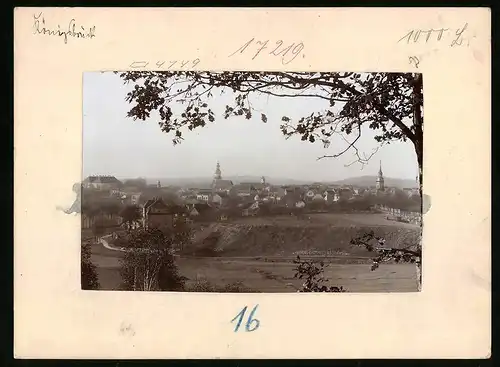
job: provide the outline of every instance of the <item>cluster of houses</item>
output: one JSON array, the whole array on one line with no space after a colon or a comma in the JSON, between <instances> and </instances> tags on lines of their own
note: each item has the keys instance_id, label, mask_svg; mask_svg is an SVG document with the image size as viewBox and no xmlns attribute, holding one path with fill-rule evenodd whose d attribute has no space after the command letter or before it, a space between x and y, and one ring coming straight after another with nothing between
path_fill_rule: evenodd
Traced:
<instances>
[{"instance_id":1,"label":"cluster of houses","mask_svg":"<svg viewBox=\"0 0 500 367\"><path fill-rule=\"evenodd\" d=\"M265 177L261 178L260 182L247 182L235 183L230 180L223 179L219 162L217 164L212 183L207 187L188 188L184 187L163 187L159 181L155 185L139 188L126 185L112 176L89 176L83 183L84 188L109 192L110 196L117 198L123 205L135 205L140 208L142 217L141 225L147 227L156 223L172 222L176 217L180 216L192 218L214 215L220 220L226 220L229 214L245 216L254 215L263 207L303 208L314 203L327 205L340 201L347 201L367 195L390 195L395 193L397 189L385 187L381 167L374 187L355 187L348 185L326 185L322 183L315 183L304 185L274 185L266 181ZM402 190L409 197L419 195L418 190L413 188Z\"/></svg>"}]
</instances>

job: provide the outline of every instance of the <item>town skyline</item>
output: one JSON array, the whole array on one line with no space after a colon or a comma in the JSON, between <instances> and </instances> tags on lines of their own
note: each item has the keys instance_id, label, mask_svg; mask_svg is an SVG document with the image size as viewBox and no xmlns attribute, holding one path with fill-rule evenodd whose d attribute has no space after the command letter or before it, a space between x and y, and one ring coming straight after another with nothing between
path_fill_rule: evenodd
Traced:
<instances>
[{"instance_id":1,"label":"town skyline","mask_svg":"<svg viewBox=\"0 0 500 367\"><path fill-rule=\"evenodd\" d=\"M258 182L263 178L271 184L279 186L286 185L300 185L317 183L328 184L334 184L366 186L374 186L375 184L377 175L364 175L354 176L339 180L318 180L302 178L294 178L263 175L253 175L247 174L235 175L231 174L227 175L222 172L222 178L234 181L235 183L250 182ZM164 186L189 186L193 184L200 184L207 185L214 180L214 175L195 176L187 177L149 177L140 175L131 177L114 175L111 173L105 173L103 174L91 174L84 177L102 177L111 176L123 181L137 179L144 179L150 185L156 185L158 181ZM401 187L418 187L417 177L413 180L409 179L388 176L383 174L384 179L387 180L388 186Z\"/></svg>"}]
</instances>

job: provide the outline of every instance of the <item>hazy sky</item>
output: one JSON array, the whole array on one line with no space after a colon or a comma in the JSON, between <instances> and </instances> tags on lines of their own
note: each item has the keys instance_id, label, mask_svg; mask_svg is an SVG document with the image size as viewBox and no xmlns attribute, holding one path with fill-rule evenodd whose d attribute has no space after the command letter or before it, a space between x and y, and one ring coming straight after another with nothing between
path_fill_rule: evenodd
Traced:
<instances>
[{"instance_id":1,"label":"hazy sky","mask_svg":"<svg viewBox=\"0 0 500 367\"><path fill-rule=\"evenodd\" d=\"M132 177L163 177L168 178L191 177L211 177L219 160L223 175L253 175L316 181L323 180L338 180L355 176L376 174L381 159L385 177L414 179L417 173L416 157L411 143L394 142L381 148L363 168L358 164L344 167L355 159L351 152L339 158L316 160L320 156L339 152L346 145L342 140L336 141L326 150L321 143L302 142L298 136L286 140L280 131L281 117L285 115L293 119L327 108L326 101L314 98L249 97L254 109L267 114L268 124L261 123L260 113L255 113L250 121L242 117L223 118L224 106L230 102L230 94L215 98L210 106L217 116L215 122L204 127L182 133L185 139L181 144L173 146L171 136L162 132L154 117L145 122L131 120L125 116L131 106L123 99L130 87L124 85L117 74L97 73L84 73L83 94L83 176L102 174L114 175L119 178ZM359 149L369 154L377 145L370 130L366 129L358 145Z\"/></svg>"}]
</instances>

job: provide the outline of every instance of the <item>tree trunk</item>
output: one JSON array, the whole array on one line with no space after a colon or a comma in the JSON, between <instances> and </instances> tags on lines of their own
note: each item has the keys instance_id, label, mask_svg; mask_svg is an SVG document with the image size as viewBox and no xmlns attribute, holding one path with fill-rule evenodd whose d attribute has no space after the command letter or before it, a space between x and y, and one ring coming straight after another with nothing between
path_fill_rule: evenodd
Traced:
<instances>
[{"instance_id":1,"label":"tree trunk","mask_svg":"<svg viewBox=\"0 0 500 367\"><path fill-rule=\"evenodd\" d=\"M421 262L417 262L416 264L417 278L417 288L420 293L422 286L422 275L421 266Z\"/></svg>"},{"instance_id":2,"label":"tree trunk","mask_svg":"<svg viewBox=\"0 0 500 367\"><path fill-rule=\"evenodd\" d=\"M422 215L423 213L423 153L422 144L421 142L417 142L416 144L415 142L415 150L417 155L418 167L418 180L420 199L420 211Z\"/></svg>"},{"instance_id":3,"label":"tree trunk","mask_svg":"<svg viewBox=\"0 0 500 367\"><path fill-rule=\"evenodd\" d=\"M417 157L419 172L418 182L419 186L419 191L421 199L421 212L423 215L423 83L422 74L415 74L413 85L413 116L414 138L412 139Z\"/></svg>"},{"instance_id":4,"label":"tree trunk","mask_svg":"<svg viewBox=\"0 0 500 367\"><path fill-rule=\"evenodd\" d=\"M417 158L419 172L418 173L418 180L420 199L420 211L422 216L424 215L423 198L423 159L424 161L423 152L423 83L422 74L415 74L413 85L413 115L414 137L413 141ZM417 285L418 291L421 291L422 285L422 256L417 263L416 261L417 281ZM420 219L423 220L423 217ZM421 242L420 247L421 249Z\"/></svg>"}]
</instances>

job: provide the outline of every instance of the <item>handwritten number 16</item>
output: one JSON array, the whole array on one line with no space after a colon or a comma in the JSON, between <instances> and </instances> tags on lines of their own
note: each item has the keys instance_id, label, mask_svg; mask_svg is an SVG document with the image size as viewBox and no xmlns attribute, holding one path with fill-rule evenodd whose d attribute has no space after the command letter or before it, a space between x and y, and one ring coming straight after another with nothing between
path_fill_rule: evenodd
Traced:
<instances>
[{"instance_id":1,"label":"handwritten number 16","mask_svg":"<svg viewBox=\"0 0 500 367\"><path fill-rule=\"evenodd\" d=\"M254 319L253 317L258 307L258 305L256 305L252 310L249 315L245 326L245 330L248 332L255 331L260 326L260 322L258 319ZM235 326L234 332L238 331L243 320L243 318L246 312L248 307L246 306L230 321L233 322L237 320L236 328Z\"/></svg>"}]
</instances>

